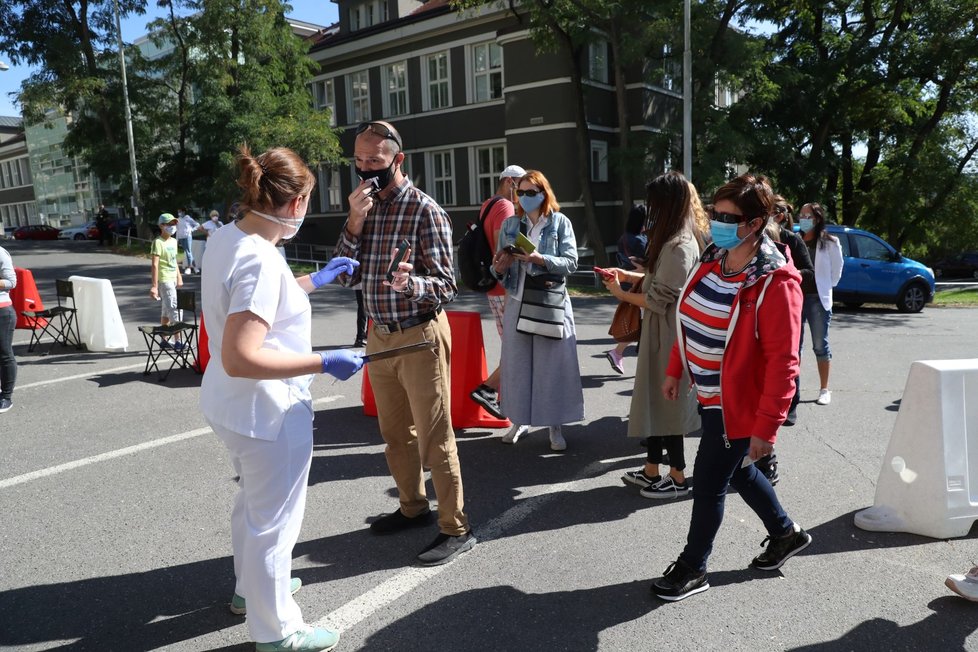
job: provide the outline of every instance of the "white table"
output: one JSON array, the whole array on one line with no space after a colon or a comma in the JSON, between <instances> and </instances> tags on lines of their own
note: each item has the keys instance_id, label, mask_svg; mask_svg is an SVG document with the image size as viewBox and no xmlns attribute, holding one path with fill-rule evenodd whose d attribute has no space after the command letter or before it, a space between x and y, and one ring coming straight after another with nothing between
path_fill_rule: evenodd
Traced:
<instances>
[{"instance_id":1,"label":"white table","mask_svg":"<svg viewBox=\"0 0 978 652\"><path fill-rule=\"evenodd\" d=\"M125 351L128 346L128 339L110 280L79 276L68 277L73 287L77 321L82 344L90 351Z\"/></svg>"}]
</instances>

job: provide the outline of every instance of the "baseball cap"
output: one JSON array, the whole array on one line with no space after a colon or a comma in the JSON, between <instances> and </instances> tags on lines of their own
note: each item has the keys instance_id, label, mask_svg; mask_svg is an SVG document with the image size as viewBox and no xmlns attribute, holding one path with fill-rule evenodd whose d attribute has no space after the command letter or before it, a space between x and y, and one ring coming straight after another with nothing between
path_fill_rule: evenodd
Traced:
<instances>
[{"instance_id":1,"label":"baseball cap","mask_svg":"<svg viewBox=\"0 0 978 652\"><path fill-rule=\"evenodd\" d=\"M518 165L508 165L500 174L500 179L505 178L520 178L526 175L526 170Z\"/></svg>"},{"instance_id":2,"label":"baseball cap","mask_svg":"<svg viewBox=\"0 0 978 652\"><path fill-rule=\"evenodd\" d=\"M159 216L158 221L158 225L163 225L168 224L172 222L177 221L176 217L169 213L164 213Z\"/></svg>"}]
</instances>

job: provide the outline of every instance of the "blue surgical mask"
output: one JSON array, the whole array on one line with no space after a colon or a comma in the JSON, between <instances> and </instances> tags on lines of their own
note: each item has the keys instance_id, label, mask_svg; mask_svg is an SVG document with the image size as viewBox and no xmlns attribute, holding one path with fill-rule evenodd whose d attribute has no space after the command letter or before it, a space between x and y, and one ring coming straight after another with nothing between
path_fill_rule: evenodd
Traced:
<instances>
[{"instance_id":1,"label":"blue surgical mask","mask_svg":"<svg viewBox=\"0 0 978 652\"><path fill-rule=\"evenodd\" d=\"M813 229L813 218L800 218L799 225L800 231L807 233Z\"/></svg>"},{"instance_id":2,"label":"blue surgical mask","mask_svg":"<svg viewBox=\"0 0 978 652\"><path fill-rule=\"evenodd\" d=\"M540 208L544 201L544 195L540 193L533 197L525 196L519 197L519 202L525 212L530 213L535 211Z\"/></svg>"},{"instance_id":3,"label":"blue surgical mask","mask_svg":"<svg viewBox=\"0 0 978 652\"><path fill-rule=\"evenodd\" d=\"M730 250L735 248L744 241L745 238L739 238L737 234L738 225L725 223L711 220L710 225L711 234L714 244L723 249Z\"/></svg>"}]
</instances>

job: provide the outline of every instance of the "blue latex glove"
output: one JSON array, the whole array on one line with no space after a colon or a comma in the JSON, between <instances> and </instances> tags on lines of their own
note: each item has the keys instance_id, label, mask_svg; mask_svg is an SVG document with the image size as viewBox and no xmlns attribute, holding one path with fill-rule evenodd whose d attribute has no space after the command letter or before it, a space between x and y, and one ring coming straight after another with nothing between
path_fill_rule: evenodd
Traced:
<instances>
[{"instance_id":1,"label":"blue latex glove","mask_svg":"<svg viewBox=\"0 0 978 652\"><path fill-rule=\"evenodd\" d=\"M341 350L325 351L319 352L322 359L322 372L330 374L340 380L347 380L362 368L364 363L362 357L358 354L348 350L340 349Z\"/></svg>"},{"instance_id":2,"label":"blue latex glove","mask_svg":"<svg viewBox=\"0 0 978 652\"><path fill-rule=\"evenodd\" d=\"M327 284L332 283L341 273L353 274L355 268L359 266L359 261L346 257L334 257L320 270L310 275L313 286L317 289Z\"/></svg>"}]
</instances>

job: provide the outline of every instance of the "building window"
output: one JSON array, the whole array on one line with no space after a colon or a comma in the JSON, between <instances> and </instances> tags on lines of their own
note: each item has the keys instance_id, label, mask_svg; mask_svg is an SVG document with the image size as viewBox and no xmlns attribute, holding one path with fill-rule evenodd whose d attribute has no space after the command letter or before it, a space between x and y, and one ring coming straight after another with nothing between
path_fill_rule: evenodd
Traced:
<instances>
[{"instance_id":1,"label":"building window","mask_svg":"<svg viewBox=\"0 0 978 652\"><path fill-rule=\"evenodd\" d=\"M669 44L665 44L662 51L663 55L663 63L661 73L661 86L665 89L678 92L682 92L682 75L683 69L681 55L676 55Z\"/></svg>"},{"instance_id":2,"label":"building window","mask_svg":"<svg viewBox=\"0 0 978 652\"><path fill-rule=\"evenodd\" d=\"M338 170L332 169L324 165L320 165L318 171L318 182L316 187L316 191L319 196L319 208L322 213L338 211L342 209L342 202L340 194L340 174Z\"/></svg>"},{"instance_id":3,"label":"building window","mask_svg":"<svg viewBox=\"0 0 978 652\"><path fill-rule=\"evenodd\" d=\"M472 71L474 98L475 102L482 102L502 98L503 52L501 46L492 42L472 46Z\"/></svg>"},{"instance_id":4,"label":"building window","mask_svg":"<svg viewBox=\"0 0 978 652\"><path fill-rule=\"evenodd\" d=\"M387 21L388 17L388 9L386 0L368 0L370 1L357 3L349 8L350 30L354 31Z\"/></svg>"},{"instance_id":5,"label":"building window","mask_svg":"<svg viewBox=\"0 0 978 652\"><path fill-rule=\"evenodd\" d=\"M349 106L348 115L351 123L358 123L370 121L369 91L369 80L368 71L364 70L358 72L352 73L348 76L349 92Z\"/></svg>"},{"instance_id":6,"label":"building window","mask_svg":"<svg viewBox=\"0 0 978 652\"><path fill-rule=\"evenodd\" d=\"M450 77L449 54L448 50L424 56L425 85L427 92L425 96L425 110L445 108L450 106Z\"/></svg>"},{"instance_id":7,"label":"building window","mask_svg":"<svg viewBox=\"0 0 978 652\"><path fill-rule=\"evenodd\" d=\"M20 163L22 172L22 177L25 185L31 185L33 181L30 169L29 158L25 157L20 159Z\"/></svg>"},{"instance_id":8,"label":"building window","mask_svg":"<svg viewBox=\"0 0 978 652\"><path fill-rule=\"evenodd\" d=\"M335 127L336 123L335 99L335 83L334 79L329 79L314 83L314 92L316 103L316 107L321 110L328 110L330 113L330 125Z\"/></svg>"},{"instance_id":9,"label":"building window","mask_svg":"<svg viewBox=\"0 0 978 652\"><path fill-rule=\"evenodd\" d=\"M604 141L591 141L591 180L595 182L608 182L608 143Z\"/></svg>"},{"instance_id":10,"label":"building window","mask_svg":"<svg viewBox=\"0 0 978 652\"><path fill-rule=\"evenodd\" d=\"M608 58L608 43L604 40L598 40L589 44L588 51L588 78L594 81L602 83L608 83L609 79L608 70L609 59Z\"/></svg>"},{"instance_id":11,"label":"building window","mask_svg":"<svg viewBox=\"0 0 978 652\"><path fill-rule=\"evenodd\" d=\"M451 150L432 152L428 153L428 168L430 172L432 195L436 202L442 206L455 204L455 194L453 170L453 154Z\"/></svg>"},{"instance_id":12,"label":"building window","mask_svg":"<svg viewBox=\"0 0 978 652\"><path fill-rule=\"evenodd\" d=\"M408 113L407 79L407 63L402 61L388 65L383 67L384 103L384 116L400 116Z\"/></svg>"},{"instance_id":13,"label":"building window","mask_svg":"<svg viewBox=\"0 0 978 652\"><path fill-rule=\"evenodd\" d=\"M494 194L498 184L499 174L505 167L506 149L504 145L491 146L475 148L475 164L477 184L477 197L481 199L489 198Z\"/></svg>"}]
</instances>

